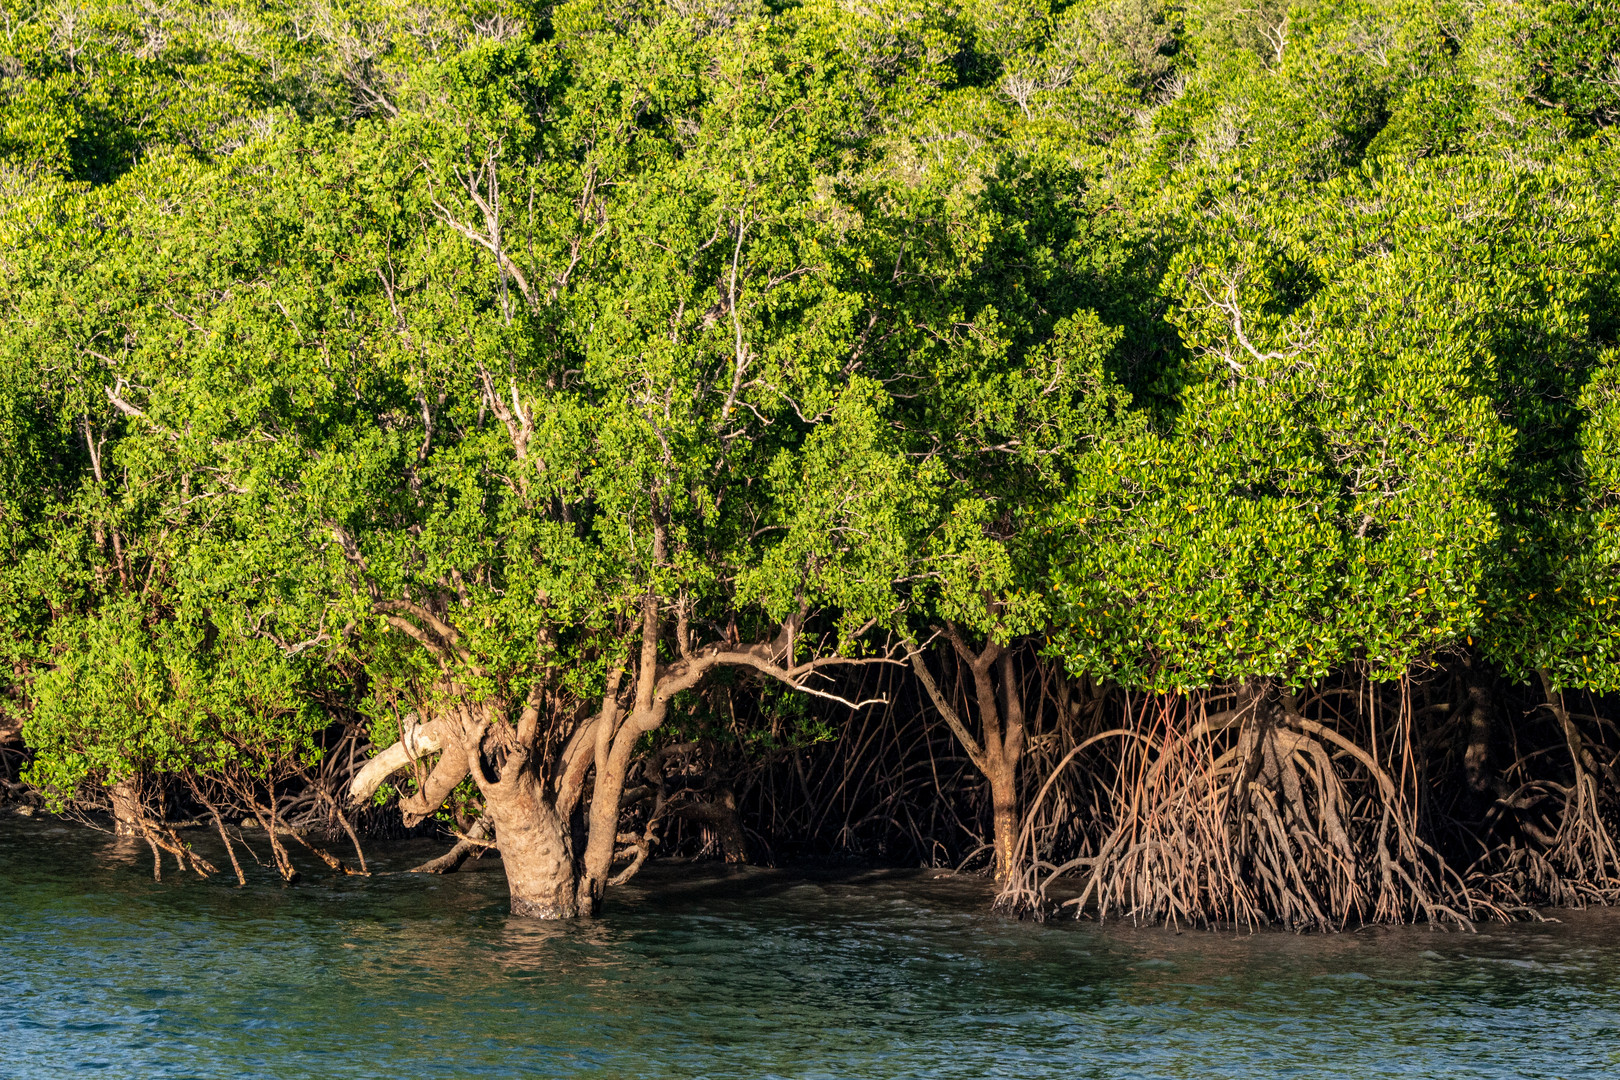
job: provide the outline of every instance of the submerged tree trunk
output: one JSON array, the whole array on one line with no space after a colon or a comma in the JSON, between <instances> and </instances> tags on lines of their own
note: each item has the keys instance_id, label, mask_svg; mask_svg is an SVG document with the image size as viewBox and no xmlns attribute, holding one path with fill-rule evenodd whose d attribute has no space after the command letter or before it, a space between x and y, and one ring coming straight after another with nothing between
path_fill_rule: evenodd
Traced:
<instances>
[{"instance_id":1,"label":"submerged tree trunk","mask_svg":"<svg viewBox=\"0 0 1620 1080\"><path fill-rule=\"evenodd\" d=\"M543 681L532 683L516 718L500 702L476 699L452 672L461 664L477 672L454 627L413 601L375 601L373 610L434 654L446 674L434 688L436 718L424 724L408 713L398 742L378 753L351 781L348 799L356 806L370 799L390 775L436 752L438 760L400 805L407 826L434 816L454 789L470 774L484 799L486 817L509 882L514 915L560 919L595 913L608 886L626 880L645 861L649 840L621 849L618 829L626 780L642 737L662 726L672 700L720 666L748 667L804 692L808 676L824 665L869 662L833 656L794 663L794 640L803 612L784 621L775 640L742 645L731 639L692 649L684 619L676 627L676 658L660 663L659 644L665 621L657 595L649 591L642 605L640 648L609 673L598 713L586 719L583 708L559 710ZM576 859L571 826L592 774L585 807L587 823L584 851ZM723 837L728 857L741 854L740 832ZM635 853L637 858L615 878L613 862ZM545 708L552 708L549 731L540 722ZM653 554L663 558L662 534L658 533Z\"/></svg>"},{"instance_id":2,"label":"submerged tree trunk","mask_svg":"<svg viewBox=\"0 0 1620 1080\"><path fill-rule=\"evenodd\" d=\"M486 810L493 824L510 893L511 913L518 916L552 919L571 918L580 914L574 861L567 825L555 806L545 799L533 776L525 772L513 778L485 786Z\"/></svg>"},{"instance_id":3,"label":"submerged tree trunk","mask_svg":"<svg viewBox=\"0 0 1620 1080\"><path fill-rule=\"evenodd\" d=\"M1020 824L1016 775L1016 763L1003 759L995 762L988 775L992 804L993 839L996 860L996 882L1003 886L1008 885L1016 874L1018 836Z\"/></svg>"}]
</instances>

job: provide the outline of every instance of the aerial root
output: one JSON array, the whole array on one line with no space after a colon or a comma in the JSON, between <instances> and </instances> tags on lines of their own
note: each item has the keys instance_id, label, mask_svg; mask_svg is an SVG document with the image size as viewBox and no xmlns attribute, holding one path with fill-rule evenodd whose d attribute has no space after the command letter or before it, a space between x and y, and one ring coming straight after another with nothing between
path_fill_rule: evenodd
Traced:
<instances>
[{"instance_id":1,"label":"aerial root","mask_svg":"<svg viewBox=\"0 0 1620 1080\"><path fill-rule=\"evenodd\" d=\"M1567 785L1547 778L1527 779L1511 790L1506 784L1498 792L1492 816L1507 818L1515 833L1485 852L1470 869L1469 876L1493 891L1515 910L1529 911L1537 902L1569 907L1620 902L1620 849L1609 823L1617 778L1599 754L1602 745L1589 740L1560 692L1553 691L1549 675L1541 673L1544 700L1540 705L1551 714L1569 761L1570 781ZM1522 777L1531 775L1527 766L1533 754L1526 754L1507 771Z\"/></svg>"},{"instance_id":2,"label":"aerial root","mask_svg":"<svg viewBox=\"0 0 1620 1080\"><path fill-rule=\"evenodd\" d=\"M191 847L179 838L174 829L141 813L137 818L136 823L142 837L152 850L154 859L154 880L161 880L161 852L166 852L173 856L182 872L188 869L205 878L217 874L218 870L209 862L194 852Z\"/></svg>"},{"instance_id":3,"label":"aerial root","mask_svg":"<svg viewBox=\"0 0 1620 1080\"><path fill-rule=\"evenodd\" d=\"M490 839L492 834L487 818L481 817L472 823L464 835L458 835L455 845L444 854L410 869L408 873L450 874L456 872L470 855L480 854L492 844Z\"/></svg>"},{"instance_id":4,"label":"aerial root","mask_svg":"<svg viewBox=\"0 0 1620 1080\"><path fill-rule=\"evenodd\" d=\"M1054 867L1031 858L998 899L1002 909L1039 914L1050 907L1046 887L1063 874L1083 872L1081 892L1060 906L1144 921L1194 925L1279 923L1292 928L1334 929L1362 921L1402 922L1420 920L1468 925L1474 918L1506 916L1469 885L1420 834L1415 790L1396 781L1397 772L1341 730L1301 715L1290 699L1263 689L1241 694L1239 707L1210 717L1201 704L1162 698L1120 746L1108 824L1095 849ZM1396 737L1382 740L1390 761L1398 761L1409 749L1405 726L1397 725Z\"/></svg>"}]
</instances>

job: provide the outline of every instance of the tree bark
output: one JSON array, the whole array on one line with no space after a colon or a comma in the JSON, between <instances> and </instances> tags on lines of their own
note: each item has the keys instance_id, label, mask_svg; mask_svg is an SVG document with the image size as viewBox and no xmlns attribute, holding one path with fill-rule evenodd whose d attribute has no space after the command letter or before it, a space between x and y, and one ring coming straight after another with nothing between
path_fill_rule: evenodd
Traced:
<instances>
[{"instance_id":1,"label":"tree bark","mask_svg":"<svg viewBox=\"0 0 1620 1080\"><path fill-rule=\"evenodd\" d=\"M691 651L679 630L681 656L667 664L658 664L658 647L663 621L657 595L650 590L643 601L639 655L610 673L598 716L577 725L548 771L537 768L534 756L544 744L538 728L544 696L538 683L532 687L515 726L498 707L472 702L448 669L454 662L471 663L453 628L409 601L378 602L374 608L391 612L389 621L432 652L448 672L439 688L440 716L430 725L402 724L401 741L380 752L351 781L348 800L355 805L370 797L391 774L435 749L441 756L418 793L400 803L407 824L432 815L462 778L470 774L484 798L486 815L508 879L513 914L530 917L565 918L594 913L611 878L624 786L640 738L661 726L673 697L697 685L708 672L723 665L750 667L805 693L843 700L807 685L808 676L825 665L881 661L824 657L793 663L793 635L804 613L786 619L776 640L745 645L723 640ZM588 823L583 858L575 860L571 821L593 767L585 813ZM739 829L723 828L722 842L729 859L746 856ZM622 676L629 674L633 682L621 692ZM431 627L432 635L404 615ZM661 537L654 552L662 558Z\"/></svg>"},{"instance_id":2,"label":"tree bark","mask_svg":"<svg viewBox=\"0 0 1620 1080\"><path fill-rule=\"evenodd\" d=\"M992 837L996 882L1005 887L1015 876L1020 821L1017 787L1017 770L1025 739L1025 719L1012 652L991 641L975 654L953 626L947 625L945 635L971 672L982 737L975 738L928 671L920 650L912 650L910 660L932 701L990 786L992 809ZM998 698L994 674L1000 667L1002 690Z\"/></svg>"},{"instance_id":3,"label":"tree bark","mask_svg":"<svg viewBox=\"0 0 1620 1080\"><path fill-rule=\"evenodd\" d=\"M362 806L391 775L420 757L441 750L448 736L449 730L445 721L437 720L424 724L418 722L414 713L407 716L403 722L400 740L381 751L357 772L350 783L349 800L352 806Z\"/></svg>"},{"instance_id":4,"label":"tree bark","mask_svg":"<svg viewBox=\"0 0 1620 1080\"><path fill-rule=\"evenodd\" d=\"M600 903L609 876L615 847L624 786L635 744L640 734L656 725L638 724L634 715L611 747L605 768L597 768L588 814L589 832L577 907L585 914L593 914Z\"/></svg>"},{"instance_id":5,"label":"tree bark","mask_svg":"<svg viewBox=\"0 0 1620 1080\"><path fill-rule=\"evenodd\" d=\"M551 919L571 918L580 914L573 857L567 825L552 803L545 799L532 775L525 770L510 778L482 786L509 887L511 911L516 916Z\"/></svg>"},{"instance_id":6,"label":"tree bark","mask_svg":"<svg viewBox=\"0 0 1620 1080\"><path fill-rule=\"evenodd\" d=\"M120 837L139 837L145 835L140 823L142 816L139 782L131 777L116 782L109 790L114 822L114 834Z\"/></svg>"},{"instance_id":7,"label":"tree bark","mask_svg":"<svg viewBox=\"0 0 1620 1080\"><path fill-rule=\"evenodd\" d=\"M989 776L992 793L993 820L997 859L997 882L1004 886L1014 877L1021 818L1018 805L1017 772L1025 739L1025 716L1012 650L1003 650L998 655L1002 686L1002 716L999 725L999 743L992 752L994 767ZM983 684L990 684L989 670L983 673Z\"/></svg>"},{"instance_id":8,"label":"tree bark","mask_svg":"<svg viewBox=\"0 0 1620 1080\"><path fill-rule=\"evenodd\" d=\"M428 774L420 791L399 801L405 828L413 828L434 814L470 771L465 748L452 740L444 745L440 760Z\"/></svg>"},{"instance_id":9,"label":"tree bark","mask_svg":"<svg viewBox=\"0 0 1620 1080\"><path fill-rule=\"evenodd\" d=\"M1013 878L1020 821L1016 783L1016 763L1000 756L987 776L991 790L994 850L996 858L996 880L999 885L1006 885Z\"/></svg>"}]
</instances>

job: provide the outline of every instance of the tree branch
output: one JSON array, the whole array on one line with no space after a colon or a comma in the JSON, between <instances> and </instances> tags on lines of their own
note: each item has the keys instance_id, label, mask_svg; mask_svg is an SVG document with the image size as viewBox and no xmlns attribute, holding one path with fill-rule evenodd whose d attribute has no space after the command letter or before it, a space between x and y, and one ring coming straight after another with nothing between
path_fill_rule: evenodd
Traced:
<instances>
[{"instance_id":1,"label":"tree branch","mask_svg":"<svg viewBox=\"0 0 1620 1080\"><path fill-rule=\"evenodd\" d=\"M408 714L402 724L401 738L376 755L356 772L350 783L348 798L351 805L359 805L368 801L391 775L424 755L440 751L446 745L451 733L445 720L435 720L425 724L418 723L414 714Z\"/></svg>"},{"instance_id":2,"label":"tree branch","mask_svg":"<svg viewBox=\"0 0 1620 1080\"><path fill-rule=\"evenodd\" d=\"M922 683L931 700L963 747L973 764L982 772L988 772L988 761L984 750L972 735L957 713L942 693L927 668L920 648L908 642L908 658L913 669Z\"/></svg>"}]
</instances>

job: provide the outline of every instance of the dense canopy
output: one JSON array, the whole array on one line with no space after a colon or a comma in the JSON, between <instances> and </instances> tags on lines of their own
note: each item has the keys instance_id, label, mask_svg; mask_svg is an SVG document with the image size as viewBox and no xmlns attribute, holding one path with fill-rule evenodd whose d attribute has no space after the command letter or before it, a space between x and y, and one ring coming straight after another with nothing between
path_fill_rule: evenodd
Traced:
<instances>
[{"instance_id":1,"label":"dense canopy","mask_svg":"<svg viewBox=\"0 0 1620 1080\"><path fill-rule=\"evenodd\" d=\"M1620 894L1620 776L1602 700L1620 689L1620 146L1620 7L1611 0L1371 0L1242 6L1228 0L665 2L484 0L444 10L396 0L50 4L4 0L0 117L0 733L22 733L29 789L57 809L110 807L120 827L205 873L175 823L257 821L283 874L295 875L284 834L343 870L312 824L349 834L434 820L468 850L498 849L518 914L584 914L656 852L707 847L734 859L833 830L843 851L955 861L985 844L1009 905L1046 911L1062 878L1078 912L1328 926L1360 919L1475 917ZM805 764L837 760L844 781L810 781Z\"/></svg>"}]
</instances>

